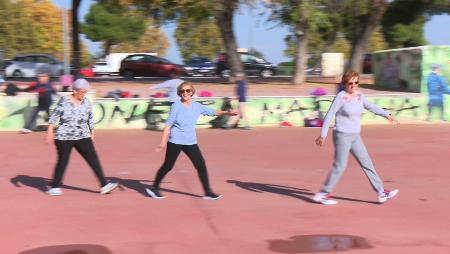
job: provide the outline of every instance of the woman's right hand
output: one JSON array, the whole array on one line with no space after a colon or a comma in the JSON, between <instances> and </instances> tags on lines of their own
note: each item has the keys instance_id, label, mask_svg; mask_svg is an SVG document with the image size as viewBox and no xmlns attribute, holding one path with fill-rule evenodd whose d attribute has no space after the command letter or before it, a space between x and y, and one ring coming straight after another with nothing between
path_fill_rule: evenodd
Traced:
<instances>
[{"instance_id":1,"label":"woman's right hand","mask_svg":"<svg viewBox=\"0 0 450 254\"><path fill-rule=\"evenodd\" d=\"M45 142L48 144L52 143L54 139L54 137L53 133L47 133Z\"/></svg>"},{"instance_id":2,"label":"woman's right hand","mask_svg":"<svg viewBox=\"0 0 450 254\"><path fill-rule=\"evenodd\" d=\"M325 138L324 138L320 136L315 140L316 145L321 146L325 143Z\"/></svg>"},{"instance_id":3,"label":"woman's right hand","mask_svg":"<svg viewBox=\"0 0 450 254\"><path fill-rule=\"evenodd\" d=\"M158 153L162 151L166 146L163 144L158 145L155 149L155 152L159 152Z\"/></svg>"}]
</instances>

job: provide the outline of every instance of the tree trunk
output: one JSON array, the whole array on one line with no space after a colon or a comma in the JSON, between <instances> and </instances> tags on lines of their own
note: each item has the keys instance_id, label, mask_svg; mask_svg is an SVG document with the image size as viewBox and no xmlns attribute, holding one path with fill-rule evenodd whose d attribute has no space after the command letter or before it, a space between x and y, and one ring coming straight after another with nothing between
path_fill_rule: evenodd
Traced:
<instances>
[{"instance_id":1,"label":"tree trunk","mask_svg":"<svg viewBox=\"0 0 450 254\"><path fill-rule=\"evenodd\" d=\"M354 38L352 42L352 48L348 65L346 69L351 69L361 73L362 67L362 62L363 56L366 51L368 40L369 42L370 37L380 22L383 16L386 9L386 0L371 0L369 6L369 11L363 19L360 26L357 26L357 30L355 34Z\"/></svg>"},{"instance_id":2,"label":"tree trunk","mask_svg":"<svg viewBox=\"0 0 450 254\"><path fill-rule=\"evenodd\" d=\"M104 57L108 56L110 53L112 45L113 45L111 41L105 41L104 44Z\"/></svg>"},{"instance_id":3,"label":"tree trunk","mask_svg":"<svg viewBox=\"0 0 450 254\"><path fill-rule=\"evenodd\" d=\"M79 33L78 12L81 1L82 0L73 0L72 3L72 47L73 51L72 56L72 63L73 67L74 75L78 75L79 74L81 59Z\"/></svg>"},{"instance_id":4,"label":"tree trunk","mask_svg":"<svg viewBox=\"0 0 450 254\"><path fill-rule=\"evenodd\" d=\"M222 0L217 3L218 8L215 13L215 21L219 28L226 52L227 58L228 63L232 74L239 72L244 73L243 65L240 59L239 53L237 51L237 45L236 40L233 29L233 18L235 6L237 5L237 0Z\"/></svg>"},{"instance_id":5,"label":"tree trunk","mask_svg":"<svg viewBox=\"0 0 450 254\"><path fill-rule=\"evenodd\" d=\"M305 80L305 70L307 66L308 54L307 56L308 33L308 23L306 10L304 9L303 2L299 1L298 5L299 19L297 22L295 30L297 41L296 53L295 57L296 67L294 76L292 81L294 85L298 85L302 84Z\"/></svg>"}]
</instances>

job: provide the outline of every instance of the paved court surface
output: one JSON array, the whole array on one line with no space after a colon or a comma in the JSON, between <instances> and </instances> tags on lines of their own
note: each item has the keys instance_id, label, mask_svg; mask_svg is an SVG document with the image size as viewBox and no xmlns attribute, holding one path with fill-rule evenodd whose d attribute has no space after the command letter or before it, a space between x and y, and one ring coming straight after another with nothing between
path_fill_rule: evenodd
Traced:
<instances>
[{"instance_id":1,"label":"paved court surface","mask_svg":"<svg viewBox=\"0 0 450 254\"><path fill-rule=\"evenodd\" d=\"M162 133L147 131L98 131L96 145L107 176L119 180L123 187L110 195L99 196L97 183L93 175L79 155L74 152L65 177L64 195L57 197L46 196L42 191L52 172L56 156L54 146L44 143L44 132L26 135L0 132L0 211L1 253L10 254L87 254L193 254L229 254L302 253L351 248L346 253L450 253L450 201L448 189L450 185L450 124L429 125L369 126L363 127L363 137L387 188L400 188L399 196L383 205L375 204L376 196L364 175L353 159L333 194L340 203L334 207L311 203L310 199L325 178L332 162L333 152L330 138L322 149L314 145L314 140L320 130L303 128L261 128L250 131L238 130L199 130L199 141L208 165L212 185L215 191L224 195L223 199L216 201L203 200L200 185L195 172L187 158L183 154L163 184L166 200L152 200L143 193L162 161L164 154L152 152Z\"/></svg>"}]
</instances>

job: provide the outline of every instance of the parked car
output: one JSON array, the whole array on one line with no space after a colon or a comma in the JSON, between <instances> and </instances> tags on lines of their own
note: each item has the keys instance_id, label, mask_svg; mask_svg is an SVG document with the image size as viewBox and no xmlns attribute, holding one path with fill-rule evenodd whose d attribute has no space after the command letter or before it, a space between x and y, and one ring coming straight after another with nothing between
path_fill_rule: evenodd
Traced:
<instances>
[{"instance_id":1,"label":"parked car","mask_svg":"<svg viewBox=\"0 0 450 254\"><path fill-rule=\"evenodd\" d=\"M275 75L277 69L275 65L261 58L256 57L245 52L239 52L241 62L243 63L245 72L249 76L255 76L255 75L263 77L267 77ZM230 71L227 59L226 53L220 53L217 60L216 71L217 75L224 77L230 77Z\"/></svg>"},{"instance_id":2,"label":"parked car","mask_svg":"<svg viewBox=\"0 0 450 254\"><path fill-rule=\"evenodd\" d=\"M28 77L26 78L36 77L38 73L44 72L48 73L52 76L58 76L62 74L64 70L64 64L60 61L49 55L43 54L29 54L25 55L19 55L13 58L9 65L5 69L5 77L12 77L17 78Z\"/></svg>"},{"instance_id":3,"label":"parked car","mask_svg":"<svg viewBox=\"0 0 450 254\"><path fill-rule=\"evenodd\" d=\"M122 76L130 78L139 76L169 77L171 74L186 75L186 71L182 65L175 64L163 58L158 57L150 55L142 54L133 54L125 58L121 63L120 69L119 71Z\"/></svg>"},{"instance_id":4,"label":"parked car","mask_svg":"<svg viewBox=\"0 0 450 254\"><path fill-rule=\"evenodd\" d=\"M372 73L372 65L373 67L372 62L373 64L372 57L373 55L371 54L365 54L363 60L363 73Z\"/></svg>"},{"instance_id":5,"label":"parked car","mask_svg":"<svg viewBox=\"0 0 450 254\"><path fill-rule=\"evenodd\" d=\"M205 57L191 57L186 63L185 67L187 74L192 76L195 75L215 75L216 71L216 65L207 58Z\"/></svg>"},{"instance_id":6,"label":"parked car","mask_svg":"<svg viewBox=\"0 0 450 254\"><path fill-rule=\"evenodd\" d=\"M96 75L108 75L112 73L113 72L111 68L106 61L97 61L92 67L92 72Z\"/></svg>"}]
</instances>

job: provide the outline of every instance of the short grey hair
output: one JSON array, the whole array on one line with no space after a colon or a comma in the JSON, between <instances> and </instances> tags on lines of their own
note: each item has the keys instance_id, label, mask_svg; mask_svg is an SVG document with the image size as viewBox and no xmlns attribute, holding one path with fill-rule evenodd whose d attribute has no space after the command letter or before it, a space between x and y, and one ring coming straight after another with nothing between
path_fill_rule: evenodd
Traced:
<instances>
[{"instance_id":1,"label":"short grey hair","mask_svg":"<svg viewBox=\"0 0 450 254\"><path fill-rule=\"evenodd\" d=\"M85 90L89 89L89 82L85 79L79 79L75 80L75 81L73 85L73 90L76 90L85 89Z\"/></svg>"}]
</instances>

